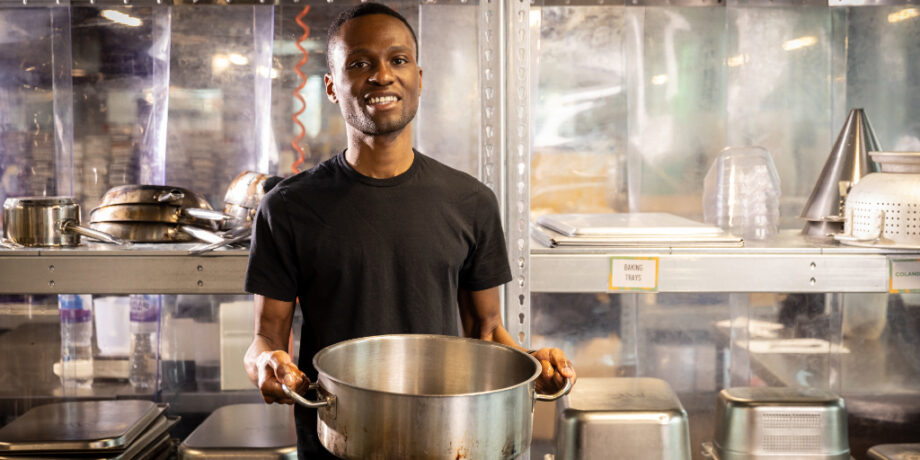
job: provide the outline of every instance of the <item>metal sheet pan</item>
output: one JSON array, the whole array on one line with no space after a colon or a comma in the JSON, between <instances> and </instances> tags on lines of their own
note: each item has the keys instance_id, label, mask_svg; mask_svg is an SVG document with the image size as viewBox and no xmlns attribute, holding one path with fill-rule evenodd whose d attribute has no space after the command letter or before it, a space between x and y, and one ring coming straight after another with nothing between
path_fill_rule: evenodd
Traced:
<instances>
[{"instance_id":1,"label":"metal sheet pan","mask_svg":"<svg viewBox=\"0 0 920 460\"><path fill-rule=\"evenodd\" d=\"M644 236L694 237L711 236L716 237L724 234L723 230L716 226L688 219L668 213L616 213L594 214L548 214L538 217L536 222L565 236L598 237L621 236L639 237Z\"/></svg>"},{"instance_id":2,"label":"metal sheet pan","mask_svg":"<svg viewBox=\"0 0 920 460\"><path fill-rule=\"evenodd\" d=\"M65 457L75 460L138 460L146 458L155 458L157 454L169 439L168 431L179 421L179 417L167 417L161 414L124 450L112 452L84 451L76 451L70 452L55 451L47 453L19 453L15 455L0 455L0 460L60 460Z\"/></svg>"},{"instance_id":3,"label":"metal sheet pan","mask_svg":"<svg viewBox=\"0 0 920 460\"><path fill-rule=\"evenodd\" d=\"M103 400L99 401L79 401L47 404L33 408L0 430L0 453L10 453L23 454L27 453L57 455L64 452L87 451L105 452L123 450L136 439L153 420L165 411L165 407L146 400Z\"/></svg>"},{"instance_id":4,"label":"metal sheet pan","mask_svg":"<svg viewBox=\"0 0 920 460\"><path fill-rule=\"evenodd\" d=\"M268 459L287 458L296 459L296 435L293 424L292 410L290 406L257 404L237 404L225 406L217 409L197 428L186 439L179 447L179 458L186 459L213 458L217 456L226 459Z\"/></svg>"},{"instance_id":5,"label":"metal sheet pan","mask_svg":"<svg viewBox=\"0 0 920 460\"><path fill-rule=\"evenodd\" d=\"M637 235L633 236L601 236L597 237L577 236L568 236L542 226L533 224L531 228L531 235L534 240L547 247L668 247L672 246L689 247L743 247L743 241L741 237L725 233L713 236L684 236L680 235L658 236Z\"/></svg>"}]
</instances>

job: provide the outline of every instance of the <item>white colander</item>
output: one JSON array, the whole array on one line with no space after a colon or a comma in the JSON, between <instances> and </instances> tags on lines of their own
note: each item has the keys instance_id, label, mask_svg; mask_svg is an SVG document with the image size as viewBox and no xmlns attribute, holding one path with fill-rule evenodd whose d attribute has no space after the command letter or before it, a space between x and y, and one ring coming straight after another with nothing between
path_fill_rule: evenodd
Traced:
<instances>
[{"instance_id":1,"label":"white colander","mask_svg":"<svg viewBox=\"0 0 920 460\"><path fill-rule=\"evenodd\" d=\"M834 237L842 243L860 246L872 246L913 249L920 248L920 152L871 152L872 159L880 164L881 172L866 175L852 188L846 199L844 233Z\"/></svg>"}]
</instances>

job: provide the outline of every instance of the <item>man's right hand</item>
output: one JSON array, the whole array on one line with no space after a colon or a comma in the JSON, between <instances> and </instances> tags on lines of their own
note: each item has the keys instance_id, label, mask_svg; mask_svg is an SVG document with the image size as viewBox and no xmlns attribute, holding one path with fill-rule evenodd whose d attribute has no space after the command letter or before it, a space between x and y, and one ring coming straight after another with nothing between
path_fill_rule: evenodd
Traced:
<instances>
[{"instance_id":1,"label":"man's right hand","mask_svg":"<svg viewBox=\"0 0 920 460\"><path fill-rule=\"evenodd\" d=\"M266 351L260 354L257 359L258 373L258 386L265 403L271 403L294 404L293 400L285 395L281 386L282 382L296 392L301 394L305 392L310 382L304 373L293 363L289 354L283 351L276 350L274 351Z\"/></svg>"}]
</instances>

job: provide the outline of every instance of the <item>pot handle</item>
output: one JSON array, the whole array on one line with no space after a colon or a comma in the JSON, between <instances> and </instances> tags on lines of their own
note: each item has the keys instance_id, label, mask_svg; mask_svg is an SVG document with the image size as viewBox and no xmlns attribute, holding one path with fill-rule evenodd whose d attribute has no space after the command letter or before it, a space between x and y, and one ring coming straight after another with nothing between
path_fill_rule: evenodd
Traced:
<instances>
[{"instance_id":1,"label":"pot handle","mask_svg":"<svg viewBox=\"0 0 920 460\"><path fill-rule=\"evenodd\" d=\"M282 389L286 395L292 399L298 404L305 407L316 409L330 405L330 401L328 399L321 401L312 401L305 398L291 389L282 382ZM312 390L319 388L319 384L314 382L309 384L308 389Z\"/></svg>"},{"instance_id":2,"label":"pot handle","mask_svg":"<svg viewBox=\"0 0 920 460\"><path fill-rule=\"evenodd\" d=\"M181 213L190 217L206 220L222 222L234 219L234 217L219 211L201 208L181 208Z\"/></svg>"},{"instance_id":3,"label":"pot handle","mask_svg":"<svg viewBox=\"0 0 920 460\"><path fill-rule=\"evenodd\" d=\"M221 236L211 231L190 225L180 225L179 230L195 238L203 241L207 243L217 243L225 241Z\"/></svg>"},{"instance_id":4,"label":"pot handle","mask_svg":"<svg viewBox=\"0 0 920 460\"><path fill-rule=\"evenodd\" d=\"M208 252L221 247L241 242L250 239L251 235L247 233L223 240L219 242L209 244L193 248L188 251L190 255L196 255Z\"/></svg>"},{"instance_id":5,"label":"pot handle","mask_svg":"<svg viewBox=\"0 0 920 460\"><path fill-rule=\"evenodd\" d=\"M552 401L556 400L565 395L569 393L573 385L572 381L566 377L564 387L556 393L550 395L546 395L535 393L536 400L541 401Z\"/></svg>"},{"instance_id":6,"label":"pot handle","mask_svg":"<svg viewBox=\"0 0 920 460\"><path fill-rule=\"evenodd\" d=\"M102 241L107 243L119 245L129 245L130 241L123 240L107 233L81 226L70 220L65 220L61 226L61 230L65 232L71 232L79 234L86 237Z\"/></svg>"}]
</instances>

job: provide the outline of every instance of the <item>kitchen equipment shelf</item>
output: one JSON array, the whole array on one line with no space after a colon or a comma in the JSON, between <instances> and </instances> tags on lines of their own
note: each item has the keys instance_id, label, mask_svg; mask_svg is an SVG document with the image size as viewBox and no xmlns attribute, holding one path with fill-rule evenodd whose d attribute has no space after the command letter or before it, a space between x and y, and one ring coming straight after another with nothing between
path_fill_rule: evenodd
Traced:
<instances>
[{"instance_id":1,"label":"kitchen equipment shelf","mask_svg":"<svg viewBox=\"0 0 920 460\"><path fill-rule=\"evenodd\" d=\"M920 258L920 252L914 251L851 247L833 244L814 244L798 234L797 230L782 231L776 238L760 242L748 242L744 248L690 248L668 247L636 248L545 248L534 242L531 246L530 283L533 292L607 292L611 257L653 257L658 259L657 292L885 292L889 289L889 258ZM107 294L152 293L175 294L241 294L248 253L245 249L220 250L193 257L187 251L196 244L138 245L126 248L94 244L79 248L0 250L0 293L11 294L31 293L36 294L77 293Z\"/></svg>"}]
</instances>

